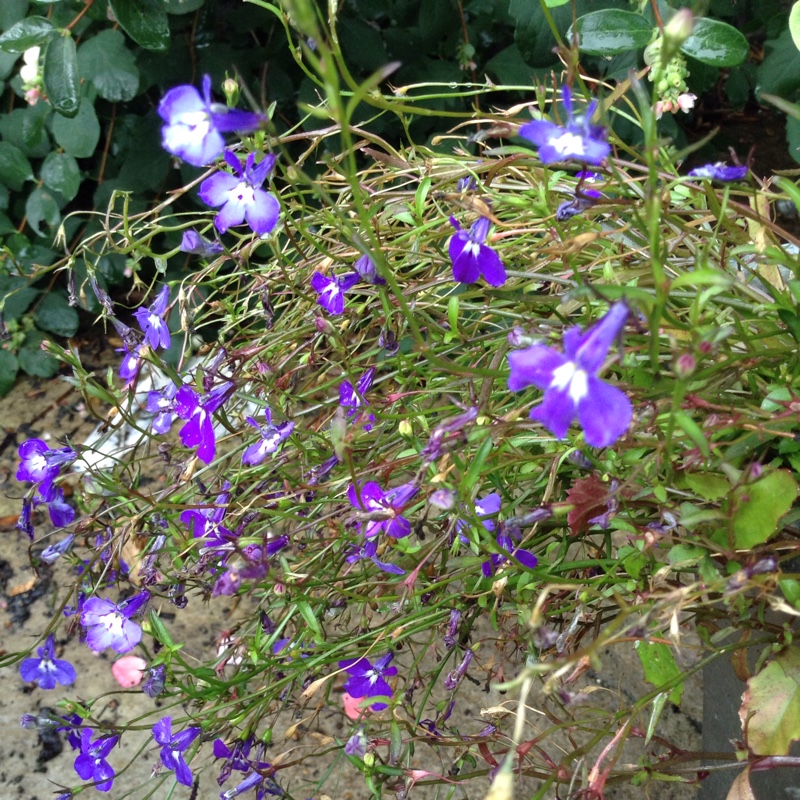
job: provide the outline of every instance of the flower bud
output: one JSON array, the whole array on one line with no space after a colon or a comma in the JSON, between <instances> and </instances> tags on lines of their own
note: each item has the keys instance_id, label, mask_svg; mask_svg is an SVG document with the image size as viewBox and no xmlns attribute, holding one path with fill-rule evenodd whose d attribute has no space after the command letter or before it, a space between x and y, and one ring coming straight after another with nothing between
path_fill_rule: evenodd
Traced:
<instances>
[{"instance_id":1,"label":"flower bud","mask_svg":"<svg viewBox=\"0 0 800 800\"><path fill-rule=\"evenodd\" d=\"M222 89L226 99L227 106L231 108L235 107L238 103L240 95L240 88L238 82L232 78L226 78L222 85Z\"/></svg>"},{"instance_id":2,"label":"flower bud","mask_svg":"<svg viewBox=\"0 0 800 800\"><path fill-rule=\"evenodd\" d=\"M664 28L664 38L670 49L678 49L692 34L694 27L694 18L690 8L681 8L672 17Z\"/></svg>"},{"instance_id":3,"label":"flower bud","mask_svg":"<svg viewBox=\"0 0 800 800\"><path fill-rule=\"evenodd\" d=\"M696 361L695 356L691 353L683 353L677 357L674 364L675 374L681 379L687 379L693 374L696 368Z\"/></svg>"}]
</instances>

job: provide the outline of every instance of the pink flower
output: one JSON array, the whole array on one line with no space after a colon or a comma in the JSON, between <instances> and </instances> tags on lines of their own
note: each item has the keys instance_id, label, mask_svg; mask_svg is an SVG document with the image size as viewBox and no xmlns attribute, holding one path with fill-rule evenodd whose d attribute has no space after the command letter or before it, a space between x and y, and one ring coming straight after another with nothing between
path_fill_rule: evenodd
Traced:
<instances>
[{"instance_id":1,"label":"pink flower","mask_svg":"<svg viewBox=\"0 0 800 800\"><path fill-rule=\"evenodd\" d=\"M147 667L147 663L143 658L136 656L124 656L112 664L111 669L113 675L117 682L124 688L132 688L140 684L143 678L143 672Z\"/></svg>"}]
</instances>

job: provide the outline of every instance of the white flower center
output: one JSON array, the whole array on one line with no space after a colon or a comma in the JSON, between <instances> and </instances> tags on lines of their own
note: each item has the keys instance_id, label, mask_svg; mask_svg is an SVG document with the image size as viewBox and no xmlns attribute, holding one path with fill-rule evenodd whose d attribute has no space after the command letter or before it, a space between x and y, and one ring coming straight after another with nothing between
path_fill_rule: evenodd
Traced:
<instances>
[{"instance_id":1,"label":"white flower center","mask_svg":"<svg viewBox=\"0 0 800 800\"><path fill-rule=\"evenodd\" d=\"M574 362L567 362L553 371L553 377L549 388L561 390L566 389L569 396L577 406L588 393L588 376L586 372L578 367Z\"/></svg>"},{"instance_id":2,"label":"white flower center","mask_svg":"<svg viewBox=\"0 0 800 800\"><path fill-rule=\"evenodd\" d=\"M204 111L194 111L181 114L175 119L175 124L187 127L201 139L207 135L211 126L211 119L209 114Z\"/></svg>"},{"instance_id":3,"label":"white flower center","mask_svg":"<svg viewBox=\"0 0 800 800\"><path fill-rule=\"evenodd\" d=\"M251 205L255 200L255 193L253 187L245 181L240 181L228 195L238 204L245 206Z\"/></svg>"},{"instance_id":4,"label":"white flower center","mask_svg":"<svg viewBox=\"0 0 800 800\"><path fill-rule=\"evenodd\" d=\"M472 257L477 258L480 252L480 244L471 240L467 244L463 250Z\"/></svg>"},{"instance_id":5,"label":"white flower center","mask_svg":"<svg viewBox=\"0 0 800 800\"><path fill-rule=\"evenodd\" d=\"M549 144L561 155L575 155L580 156L585 154L585 147L582 137L566 130L561 136L550 140Z\"/></svg>"},{"instance_id":6,"label":"white flower center","mask_svg":"<svg viewBox=\"0 0 800 800\"><path fill-rule=\"evenodd\" d=\"M39 472L44 471L47 467L47 462L43 454L37 454L30 460L31 470L33 472Z\"/></svg>"},{"instance_id":7,"label":"white flower center","mask_svg":"<svg viewBox=\"0 0 800 800\"><path fill-rule=\"evenodd\" d=\"M106 629L110 633L116 637L123 636L123 627L126 620L120 615L113 612L102 616L102 624Z\"/></svg>"}]
</instances>

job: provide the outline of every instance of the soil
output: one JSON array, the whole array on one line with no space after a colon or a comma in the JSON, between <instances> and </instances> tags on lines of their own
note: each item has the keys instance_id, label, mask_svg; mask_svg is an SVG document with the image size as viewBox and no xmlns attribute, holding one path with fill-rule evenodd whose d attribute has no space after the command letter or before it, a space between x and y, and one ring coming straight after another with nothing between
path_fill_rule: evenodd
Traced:
<instances>
[{"instance_id":1,"label":"soil","mask_svg":"<svg viewBox=\"0 0 800 800\"><path fill-rule=\"evenodd\" d=\"M60 590L70 575L55 569L35 575L28 562L29 541L15 530L23 488L15 480L18 444L30 437L48 438L54 432L80 443L96 425L75 392L62 380L39 382L26 377L0 404L0 523L4 534L0 542L0 583L3 625L0 629L0 654L22 652L40 636L63 601ZM209 746L190 765L199 778L197 790L151 779L160 758L148 728L169 710L136 689L122 690L110 673L114 653L93 654L73 631L59 655L75 665L79 679L64 695L75 698L102 696L100 717L110 723L152 714L141 722L145 729L126 733L109 758L118 773L112 789L105 797L162 800L216 800L220 794ZM0 796L5 800L46 800L80 782L73 768L75 754L67 743L51 732L20 729L20 715L54 707L62 696L60 690L46 691L23 683L16 664L0 672L4 700L0 713L3 735L0 741ZM568 688L585 703L587 718L593 713L614 713L631 705L651 688L642 682L641 667L630 643L608 652ZM306 707L283 714L276 724L268 758L274 763L287 751L295 761L298 755L330 749L331 737L346 739L353 726L339 709ZM168 606L172 638L185 644L184 654L191 658L206 659L216 651L219 634L247 614L247 602L235 604L231 598L217 597L209 605L190 595L188 606L179 612ZM297 798L365 800L371 796L358 770L345 760L334 761L328 756L280 771L280 783ZM681 708L667 706L656 728L657 736L684 750L700 750L703 690L699 673L687 682ZM477 733L489 719L480 710L505 704L514 707L515 699L486 688L479 664L470 670L475 682L465 682L458 696L459 723L467 733ZM646 786L608 785L605 791L606 800L695 800L696 785L654 781ZM436 797L483 799L489 785L485 778L455 788L417 785L406 796L420 800ZM540 686L528 700L529 734L549 728ZM431 748L419 747L413 766L447 775L449 752L436 756ZM615 765L636 764L643 751L642 738L632 737ZM49 541L50 528L39 514L33 548L43 548ZM517 797L530 796L538 784L526 778L517 786ZM600 748L594 748L581 767L587 774L595 764ZM559 741L547 739L547 751L558 762ZM521 664L506 663L503 672L512 677ZM634 723L644 732L649 722L645 716ZM690 661L693 655L690 647L677 654ZM315 784L333 767L321 790ZM486 641L494 637L487 624ZM286 728L299 722L293 734ZM223 788L235 786L233 777ZM92 787L84 797L95 796Z\"/></svg>"}]
</instances>

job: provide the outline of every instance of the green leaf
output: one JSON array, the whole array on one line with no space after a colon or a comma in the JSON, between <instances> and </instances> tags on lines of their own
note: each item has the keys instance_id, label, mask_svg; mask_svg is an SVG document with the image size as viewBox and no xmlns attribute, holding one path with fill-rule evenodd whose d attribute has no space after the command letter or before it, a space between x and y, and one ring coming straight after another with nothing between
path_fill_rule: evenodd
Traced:
<instances>
[{"instance_id":1,"label":"green leaf","mask_svg":"<svg viewBox=\"0 0 800 800\"><path fill-rule=\"evenodd\" d=\"M644 671L645 680L657 688L661 687L681 676L681 672L676 663L671 650L665 643L652 643L640 640L635 643L635 647ZM681 700L683 689L683 682L681 681L672 689L669 697L672 703L679 705Z\"/></svg>"},{"instance_id":2,"label":"green leaf","mask_svg":"<svg viewBox=\"0 0 800 800\"><path fill-rule=\"evenodd\" d=\"M77 115L80 105L80 79L78 68L76 44L70 34L56 36L48 44L45 52L43 68L43 82L50 102L55 111L63 116L71 118Z\"/></svg>"},{"instance_id":3,"label":"green leaf","mask_svg":"<svg viewBox=\"0 0 800 800\"><path fill-rule=\"evenodd\" d=\"M748 687L743 696L739 714L746 736L746 743L751 752L757 755L788 755L791 743L800 739L800 648L790 646L747 682Z\"/></svg>"},{"instance_id":4,"label":"green leaf","mask_svg":"<svg viewBox=\"0 0 800 800\"><path fill-rule=\"evenodd\" d=\"M19 276L0 275L0 308L6 321L16 320L27 310L39 293L37 289L30 287L28 280Z\"/></svg>"},{"instance_id":5,"label":"green leaf","mask_svg":"<svg viewBox=\"0 0 800 800\"><path fill-rule=\"evenodd\" d=\"M6 52L21 53L34 46L41 45L57 35L57 31L49 21L43 17L37 16L31 16L16 23L0 37L0 48Z\"/></svg>"},{"instance_id":6,"label":"green leaf","mask_svg":"<svg viewBox=\"0 0 800 800\"><path fill-rule=\"evenodd\" d=\"M165 11L169 14L183 14L192 12L202 7L206 0L164 0Z\"/></svg>"},{"instance_id":7,"label":"green leaf","mask_svg":"<svg viewBox=\"0 0 800 800\"><path fill-rule=\"evenodd\" d=\"M59 362L53 357L41 349L41 345L45 338L43 334L36 330L29 332L23 345L19 350L18 357L21 369L27 374L35 377L48 378L52 377L59 371Z\"/></svg>"},{"instance_id":8,"label":"green leaf","mask_svg":"<svg viewBox=\"0 0 800 800\"><path fill-rule=\"evenodd\" d=\"M52 125L52 133L58 145L75 158L88 158L93 154L100 138L100 126L92 104L85 98L76 116L72 119L59 115L54 117Z\"/></svg>"},{"instance_id":9,"label":"green leaf","mask_svg":"<svg viewBox=\"0 0 800 800\"><path fill-rule=\"evenodd\" d=\"M569 0L545 0L545 5L549 8L553 8L565 5L571 1Z\"/></svg>"},{"instance_id":10,"label":"green leaf","mask_svg":"<svg viewBox=\"0 0 800 800\"><path fill-rule=\"evenodd\" d=\"M0 30L8 30L16 23L23 19L27 13L29 4L28 0L4 0L0 5Z\"/></svg>"},{"instance_id":11,"label":"green leaf","mask_svg":"<svg viewBox=\"0 0 800 800\"><path fill-rule=\"evenodd\" d=\"M0 142L0 181L13 190L17 191L21 190L25 181L34 179L33 171L27 158L17 146L7 142Z\"/></svg>"},{"instance_id":12,"label":"green leaf","mask_svg":"<svg viewBox=\"0 0 800 800\"><path fill-rule=\"evenodd\" d=\"M78 61L81 75L92 82L101 97L112 102L131 100L136 94L139 86L139 74L133 54L125 45L125 38L119 30L109 29L99 33L81 46L78 52Z\"/></svg>"},{"instance_id":13,"label":"green leaf","mask_svg":"<svg viewBox=\"0 0 800 800\"><path fill-rule=\"evenodd\" d=\"M19 367L17 357L9 351L0 349L0 397L7 395L14 386Z\"/></svg>"},{"instance_id":14,"label":"green leaf","mask_svg":"<svg viewBox=\"0 0 800 800\"><path fill-rule=\"evenodd\" d=\"M756 70L757 96L764 93L786 98L792 98L800 86L800 52L795 45L789 30L785 28L778 38L767 40L764 45L766 56Z\"/></svg>"},{"instance_id":15,"label":"green leaf","mask_svg":"<svg viewBox=\"0 0 800 800\"><path fill-rule=\"evenodd\" d=\"M110 7L123 30L138 44L147 50L160 51L165 51L169 48L170 40L170 34L167 13L162 2L158 0L109 0Z\"/></svg>"},{"instance_id":16,"label":"green leaf","mask_svg":"<svg viewBox=\"0 0 800 800\"><path fill-rule=\"evenodd\" d=\"M796 47L800 50L800 0L796 0L792 7L789 17L789 30L793 41Z\"/></svg>"},{"instance_id":17,"label":"green leaf","mask_svg":"<svg viewBox=\"0 0 800 800\"><path fill-rule=\"evenodd\" d=\"M741 32L732 26L714 19L704 18L697 20L693 33L684 43L681 47L682 52L708 65L718 67L726 67L737 66L745 61L749 53L749 46L747 40Z\"/></svg>"},{"instance_id":18,"label":"green leaf","mask_svg":"<svg viewBox=\"0 0 800 800\"><path fill-rule=\"evenodd\" d=\"M729 482L723 475L704 473L688 473L686 477L687 486L697 495L704 499L712 502L728 495L732 489Z\"/></svg>"},{"instance_id":19,"label":"green leaf","mask_svg":"<svg viewBox=\"0 0 800 800\"><path fill-rule=\"evenodd\" d=\"M42 165L40 176L46 186L60 193L66 201L70 201L77 195L81 180L79 167L74 157L66 153L58 153L52 152L45 159Z\"/></svg>"},{"instance_id":20,"label":"green leaf","mask_svg":"<svg viewBox=\"0 0 800 800\"><path fill-rule=\"evenodd\" d=\"M43 158L52 150L52 146L46 124L52 113L48 103L40 102L33 106L15 109L9 113L0 115L0 130L3 140L16 145L27 158Z\"/></svg>"},{"instance_id":21,"label":"green leaf","mask_svg":"<svg viewBox=\"0 0 800 800\"><path fill-rule=\"evenodd\" d=\"M40 226L44 221L50 229L56 226L62 221L59 206L52 193L44 188L38 187L29 194L25 206L28 224L38 236L49 236L50 232L46 230L42 230Z\"/></svg>"},{"instance_id":22,"label":"green leaf","mask_svg":"<svg viewBox=\"0 0 800 800\"><path fill-rule=\"evenodd\" d=\"M798 493L797 484L788 471L777 470L748 485L737 488L732 497L734 511L733 520L734 541L737 548L750 549L767 541L775 532L780 518L789 511Z\"/></svg>"},{"instance_id":23,"label":"green leaf","mask_svg":"<svg viewBox=\"0 0 800 800\"><path fill-rule=\"evenodd\" d=\"M34 320L38 328L66 338L73 336L79 327L79 317L76 309L69 306L66 293L59 291L51 291L44 296L34 312Z\"/></svg>"},{"instance_id":24,"label":"green leaf","mask_svg":"<svg viewBox=\"0 0 800 800\"><path fill-rule=\"evenodd\" d=\"M582 52L598 56L613 56L627 51L640 49L649 44L653 34L653 26L641 15L633 12L617 9L607 9L589 13L575 20L575 28L579 35L579 47ZM571 26L565 38L571 40L573 31Z\"/></svg>"}]
</instances>

